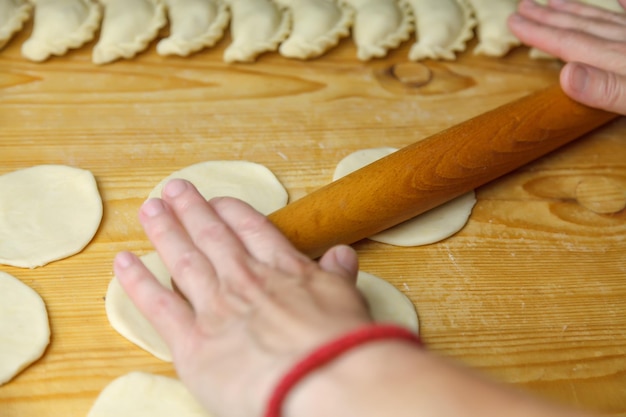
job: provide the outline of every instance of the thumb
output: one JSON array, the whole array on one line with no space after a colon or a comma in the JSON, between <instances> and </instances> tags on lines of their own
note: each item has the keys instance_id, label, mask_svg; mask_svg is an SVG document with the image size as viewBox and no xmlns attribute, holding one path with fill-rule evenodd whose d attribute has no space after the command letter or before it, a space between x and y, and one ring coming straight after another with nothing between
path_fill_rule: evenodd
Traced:
<instances>
[{"instance_id":1,"label":"thumb","mask_svg":"<svg viewBox=\"0 0 626 417\"><path fill-rule=\"evenodd\" d=\"M356 278L358 271L358 259L355 251L350 246L344 245L337 245L328 250L321 258L319 262L320 267L325 271L339 275L350 281L352 284L356 284Z\"/></svg>"},{"instance_id":2,"label":"thumb","mask_svg":"<svg viewBox=\"0 0 626 417\"><path fill-rule=\"evenodd\" d=\"M565 93L573 99L588 106L601 109L620 114L626 114L626 76L610 72L585 64L574 62L570 62L563 67L560 76L560 83Z\"/></svg>"}]
</instances>

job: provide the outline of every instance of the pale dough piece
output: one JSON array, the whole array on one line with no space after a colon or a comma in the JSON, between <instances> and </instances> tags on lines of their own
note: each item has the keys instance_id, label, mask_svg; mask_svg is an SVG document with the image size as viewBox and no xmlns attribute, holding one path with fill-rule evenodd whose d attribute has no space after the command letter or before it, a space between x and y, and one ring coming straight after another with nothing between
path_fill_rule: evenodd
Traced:
<instances>
[{"instance_id":1,"label":"pale dough piece","mask_svg":"<svg viewBox=\"0 0 626 417\"><path fill-rule=\"evenodd\" d=\"M35 11L33 31L29 39L22 45L21 52L23 56L32 61L44 61L52 55L63 56L69 49L78 48L93 39L99 26L102 15L100 5L90 0L32 0L35 5Z\"/></svg>"},{"instance_id":2,"label":"pale dough piece","mask_svg":"<svg viewBox=\"0 0 626 417\"><path fill-rule=\"evenodd\" d=\"M353 28L353 39L357 47L357 57L361 60L369 60L373 58L380 58L386 56L389 50L397 47L411 35L413 28L413 17L409 5L403 0L346 0L356 11Z\"/></svg>"},{"instance_id":3,"label":"pale dough piece","mask_svg":"<svg viewBox=\"0 0 626 417\"><path fill-rule=\"evenodd\" d=\"M231 10L231 30L232 42L225 51L223 58L225 62L253 62L262 52L275 51L279 45L290 33L291 15L287 9L281 7L271 0L228 0Z\"/></svg>"},{"instance_id":4,"label":"pale dough piece","mask_svg":"<svg viewBox=\"0 0 626 417\"><path fill-rule=\"evenodd\" d=\"M195 399L181 382L173 378L142 372L131 372L115 379L104 388L88 412L87 417L211 417Z\"/></svg>"},{"instance_id":5,"label":"pale dough piece","mask_svg":"<svg viewBox=\"0 0 626 417\"><path fill-rule=\"evenodd\" d=\"M115 276L109 283L105 299L105 308L108 319L112 327L126 339L160 359L171 363L172 357L168 347L151 325L138 310L124 290ZM145 266L149 269L164 287L172 289L171 279L169 273L156 252L152 252L140 257Z\"/></svg>"},{"instance_id":6,"label":"pale dough piece","mask_svg":"<svg viewBox=\"0 0 626 417\"><path fill-rule=\"evenodd\" d=\"M384 322L396 324L406 327L416 333L419 331L419 322L416 310L411 300L393 285L380 277L361 271L359 271L357 279L357 287L367 302L371 314L375 322Z\"/></svg>"},{"instance_id":7,"label":"pale dough piece","mask_svg":"<svg viewBox=\"0 0 626 417\"><path fill-rule=\"evenodd\" d=\"M89 171L62 165L41 165L19 170L0 176L0 263L25 268L34 268L78 253L90 242L98 229L102 218L102 201L93 175Z\"/></svg>"},{"instance_id":8,"label":"pale dough piece","mask_svg":"<svg viewBox=\"0 0 626 417\"><path fill-rule=\"evenodd\" d=\"M426 59L439 59L454 60L457 52L466 50L466 44L473 36L473 32L476 22L472 15L472 11L466 0L409 0L415 16L416 35L417 40L409 52L409 59L415 61Z\"/></svg>"},{"instance_id":9,"label":"pale dough piece","mask_svg":"<svg viewBox=\"0 0 626 417\"><path fill-rule=\"evenodd\" d=\"M320 56L332 47L336 46L340 39L349 35L354 16L354 10L344 3L333 0L291 0L286 2L293 15L293 26L290 36L279 46L279 53L283 56L291 58L308 59Z\"/></svg>"},{"instance_id":10,"label":"pale dough piece","mask_svg":"<svg viewBox=\"0 0 626 417\"><path fill-rule=\"evenodd\" d=\"M517 8L518 0L469 0L474 10L478 22L478 26L477 30L479 43L474 50L474 54L500 57L505 55L513 48L521 44L518 38L509 30L507 21L509 16L515 12Z\"/></svg>"},{"instance_id":11,"label":"pale dough piece","mask_svg":"<svg viewBox=\"0 0 626 417\"><path fill-rule=\"evenodd\" d=\"M161 189L168 181L174 178L186 179L195 185L203 196L208 200L214 197L225 196L234 197L247 202L260 212L265 215L284 207L288 200L288 193L273 173L263 165L246 161L206 161L189 166L173 173L160 182L150 194L148 198L161 197Z\"/></svg>"},{"instance_id":12,"label":"pale dough piece","mask_svg":"<svg viewBox=\"0 0 626 417\"><path fill-rule=\"evenodd\" d=\"M25 0L0 0L0 50L5 46L15 33L22 29L25 22L31 17L32 5Z\"/></svg>"},{"instance_id":13,"label":"pale dough piece","mask_svg":"<svg viewBox=\"0 0 626 417\"><path fill-rule=\"evenodd\" d=\"M372 240L397 246L418 246L433 243L444 239L454 234L463 228L467 221L476 202L474 191L471 191L403 223L369 237ZM396 151L396 148L383 147L362 150L352 153L340 161L335 170L332 180L336 180L371 163Z\"/></svg>"},{"instance_id":14,"label":"pale dough piece","mask_svg":"<svg viewBox=\"0 0 626 417\"><path fill-rule=\"evenodd\" d=\"M105 9L100 38L93 51L92 59L95 64L105 64L123 58L130 59L148 47L149 43L157 37L159 31L167 22L163 0L100 0L104 5Z\"/></svg>"},{"instance_id":15,"label":"pale dough piece","mask_svg":"<svg viewBox=\"0 0 626 417\"><path fill-rule=\"evenodd\" d=\"M157 46L157 52L161 55L174 55L187 56L202 49L215 45L223 36L230 19L230 13L224 0L165 0L167 7L170 23L170 37L160 40Z\"/></svg>"},{"instance_id":16,"label":"pale dough piece","mask_svg":"<svg viewBox=\"0 0 626 417\"><path fill-rule=\"evenodd\" d=\"M41 357L49 343L50 331L48 317L45 305L38 293L8 273L0 271L0 385L6 383L29 365Z\"/></svg>"},{"instance_id":17,"label":"pale dough piece","mask_svg":"<svg viewBox=\"0 0 626 417\"><path fill-rule=\"evenodd\" d=\"M172 358L168 347L151 325L134 305L121 286L115 276L109 284L105 300L105 307L108 319L112 327L128 340L162 360L171 362ZM376 321L388 321L403 325L417 332L418 328L418 322L416 313L412 303L392 285L378 277L359 271L357 286L364 296L368 304L373 317ZM157 253L151 252L139 258L165 288L172 289L172 284L170 275Z\"/></svg>"}]
</instances>

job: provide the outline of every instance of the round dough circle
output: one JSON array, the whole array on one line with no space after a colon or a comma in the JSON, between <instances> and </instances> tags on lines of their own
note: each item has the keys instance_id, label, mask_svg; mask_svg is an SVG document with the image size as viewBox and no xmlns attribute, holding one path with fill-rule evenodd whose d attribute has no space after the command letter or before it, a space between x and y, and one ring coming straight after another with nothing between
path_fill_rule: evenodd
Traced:
<instances>
[{"instance_id":1,"label":"round dough circle","mask_svg":"<svg viewBox=\"0 0 626 417\"><path fill-rule=\"evenodd\" d=\"M471 191L396 226L368 237L372 240L396 246L417 246L431 244L442 240L456 233L464 227L476 202L475 193ZM334 181L396 151L398 149L387 147L359 150L347 156L338 163L333 176Z\"/></svg>"},{"instance_id":2,"label":"round dough circle","mask_svg":"<svg viewBox=\"0 0 626 417\"><path fill-rule=\"evenodd\" d=\"M385 280L374 275L359 270L357 281L357 287L367 301L369 309L374 321L379 322L389 322L403 326L408 328L416 333L419 331L419 322L416 310L411 300L393 285Z\"/></svg>"},{"instance_id":3,"label":"round dough circle","mask_svg":"<svg viewBox=\"0 0 626 417\"><path fill-rule=\"evenodd\" d=\"M29 365L41 357L49 343L50 331L48 317L45 305L38 293L10 274L0 271L0 385L6 383Z\"/></svg>"},{"instance_id":4,"label":"round dough circle","mask_svg":"<svg viewBox=\"0 0 626 417\"><path fill-rule=\"evenodd\" d=\"M160 182L149 194L149 198L161 197L162 188L170 180L176 178L186 179L196 186L201 194L208 200L214 197L226 196L238 198L248 203L261 213L266 215L285 206L288 199L288 195L285 189L273 173L263 165L246 161L208 161L189 166L173 173Z\"/></svg>"},{"instance_id":5,"label":"round dough circle","mask_svg":"<svg viewBox=\"0 0 626 417\"><path fill-rule=\"evenodd\" d=\"M78 253L90 242L98 229L102 218L102 202L94 177L90 171L62 165L40 165L11 172L0 176L0 263L17 267L34 268Z\"/></svg>"},{"instance_id":6,"label":"round dough circle","mask_svg":"<svg viewBox=\"0 0 626 417\"><path fill-rule=\"evenodd\" d=\"M132 372L115 379L104 388L88 412L87 417L179 417L209 417L208 413L203 409L180 381L168 377L141 372Z\"/></svg>"}]
</instances>

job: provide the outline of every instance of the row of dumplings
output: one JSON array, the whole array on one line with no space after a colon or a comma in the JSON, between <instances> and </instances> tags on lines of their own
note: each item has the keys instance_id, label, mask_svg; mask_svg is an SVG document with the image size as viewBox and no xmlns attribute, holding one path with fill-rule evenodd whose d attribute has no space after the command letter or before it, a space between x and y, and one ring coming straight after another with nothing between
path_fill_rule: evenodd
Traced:
<instances>
[{"instance_id":1,"label":"row of dumplings","mask_svg":"<svg viewBox=\"0 0 626 417\"><path fill-rule=\"evenodd\" d=\"M411 47L408 58L415 61L427 58L453 60L458 52L464 51L476 28L478 42L474 53L501 57L520 43L507 28L506 19L515 10L518 0L98 0L0 0L0 50L33 15L33 30L29 38L22 46L22 56L33 61L43 61L53 55L59 56L92 40L100 28L99 38L93 50L92 59L95 64L104 64L120 59L131 58L145 49L158 35L161 28L170 23L169 36L159 41L156 48L158 54L186 56L214 45L223 37L230 22L232 42L226 49L223 57L225 62L252 62L263 52L276 51L287 58L308 59L320 56L351 34L360 60L382 57L408 39L415 32L416 41ZM588 3L598 3L620 11L617 0L587 0Z\"/></svg>"}]
</instances>

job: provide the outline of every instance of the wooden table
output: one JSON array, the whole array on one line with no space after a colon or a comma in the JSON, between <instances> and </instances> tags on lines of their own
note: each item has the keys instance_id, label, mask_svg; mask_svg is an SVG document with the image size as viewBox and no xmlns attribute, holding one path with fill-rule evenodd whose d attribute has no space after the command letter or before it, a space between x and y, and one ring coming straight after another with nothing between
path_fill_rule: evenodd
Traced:
<instances>
[{"instance_id":1,"label":"wooden table","mask_svg":"<svg viewBox=\"0 0 626 417\"><path fill-rule=\"evenodd\" d=\"M102 224L92 243L80 254L33 270L0 266L38 291L48 305L53 337L44 357L0 389L0 417L83 417L102 388L114 378L135 369L173 376L172 368L123 339L107 323L103 297L112 274L111 261L117 250L147 251L151 249L136 219L137 208L155 184L176 169L205 160L248 160L264 164L277 174L293 200L329 182L336 162L354 150L371 147L406 145L557 81L558 63L529 61L523 47L502 59L475 57L468 51L455 62L407 63L410 41L384 59L363 63L355 59L355 48L348 39L321 59L299 62L268 53L252 65L225 65L221 56L229 41L189 58L158 57L153 48L136 59L99 67L90 62L91 45L41 64L31 63L20 57L19 48L30 32L25 29L0 55L0 174L41 163L71 164L94 172L105 204ZM626 212L622 205L626 189L626 119L622 118L538 161L477 190L478 202L465 229L445 241L424 247L401 248L365 241L355 244L361 256L362 269L388 279L413 300L420 314L422 335L430 349L473 366L499 380L509 382L548 398L614 416L626 416Z\"/></svg>"}]
</instances>

